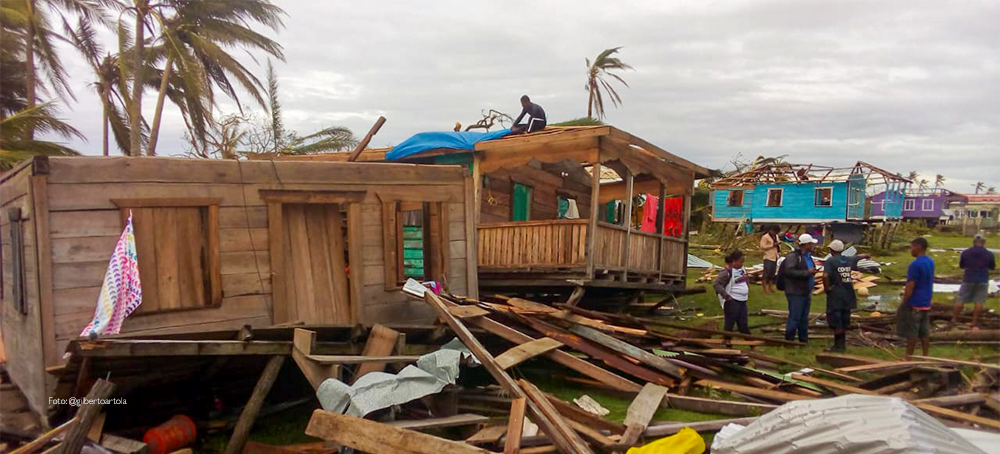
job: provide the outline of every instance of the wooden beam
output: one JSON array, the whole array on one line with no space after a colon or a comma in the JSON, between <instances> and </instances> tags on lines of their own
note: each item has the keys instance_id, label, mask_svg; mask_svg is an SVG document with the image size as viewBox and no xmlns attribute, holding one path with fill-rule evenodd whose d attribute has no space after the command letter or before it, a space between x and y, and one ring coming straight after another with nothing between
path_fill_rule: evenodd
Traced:
<instances>
[{"instance_id":1,"label":"wooden beam","mask_svg":"<svg viewBox=\"0 0 1000 454\"><path fill-rule=\"evenodd\" d=\"M30 196L35 232L34 231L38 290L39 312L41 323L42 353L44 366L50 366L60 363L59 355L56 351L56 340L52 275L52 258L50 236L50 218L48 196L47 175L32 175L29 180Z\"/></svg>"},{"instance_id":2,"label":"wooden beam","mask_svg":"<svg viewBox=\"0 0 1000 454\"><path fill-rule=\"evenodd\" d=\"M695 383L699 386L716 388L757 397L761 397L778 401L803 400L809 400L814 398L806 396L779 391L763 389L756 387L747 386L712 380L701 380Z\"/></svg>"},{"instance_id":3,"label":"wooden beam","mask_svg":"<svg viewBox=\"0 0 1000 454\"><path fill-rule=\"evenodd\" d=\"M542 391L533 384L521 378L518 383L524 391L528 400L538 406L540 413L546 416L549 420L553 428L559 432L557 437L555 433L546 429L545 432L553 439L561 437L569 441L569 446L563 446L561 442L554 443L562 452L571 453L592 453L592 451L579 435L577 431L563 418L551 403Z\"/></svg>"},{"instance_id":4,"label":"wooden beam","mask_svg":"<svg viewBox=\"0 0 1000 454\"><path fill-rule=\"evenodd\" d=\"M285 234L284 230L283 209L281 203L267 203L268 237L272 291L272 318L274 324L290 322L290 305L295 303L287 299L285 278L286 274L284 260L284 247L283 240Z\"/></svg>"},{"instance_id":5,"label":"wooden beam","mask_svg":"<svg viewBox=\"0 0 1000 454\"><path fill-rule=\"evenodd\" d=\"M754 340L760 340L783 345L796 346L806 345L799 342L765 336L747 334L731 331L723 331L697 326L690 326L660 321L646 318L632 317L636 322L647 325L659 326L676 329L700 332L716 335L729 336Z\"/></svg>"},{"instance_id":6,"label":"wooden beam","mask_svg":"<svg viewBox=\"0 0 1000 454\"><path fill-rule=\"evenodd\" d=\"M507 426L506 439L504 445L504 454L519 454L526 408L526 398L514 398L511 403L511 408Z\"/></svg>"},{"instance_id":7,"label":"wooden beam","mask_svg":"<svg viewBox=\"0 0 1000 454\"><path fill-rule=\"evenodd\" d=\"M587 267L586 274L586 279L594 279L594 274L596 257L595 256L597 229L600 207L599 199L600 193L600 186L601 162L594 162L592 166L592 174L590 208L590 212L588 220L588 227L586 233L586 245L585 254Z\"/></svg>"},{"instance_id":8,"label":"wooden beam","mask_svg":"<svg viewBox=\"0 0 1000 454\"><path fill-rule=\"evenodd\" d=\"M219 197L159 197L155 198L122 198L110 199L110 202L119 208L137 208L166 207L205 207L211 205L219 205L223 199Z\"/></svg>"},{"instance_id":9,"label":"wooden beam","mask_svg":"<svg viewBox=\"0 0 1000 454\"><path fill-rule=\"evenodd\" d=\"M439 317L443 319L462 342L483 365L493 378L510 394L514 397L528 397L522 387L501 368L496 363L492 355L465 326L462 322L450 314L444 302L432 292L424 292L425 302L437 312ZM562 436L556 424L537 405L529 404L527 407L529 416L539 425L541 429L551 436L555 445L559 446L561 450L568 454L575 453L590 453L589 449L581 450L575 441Z\"/></svg>"},{"instance_id":10,"label":"wooden beam","mask_svg":"<svg viewBox=\"0 0 1000 454\"><path fill-rule=\"evenodd\" d=\"M554 407L565 417L598 430L606 430L613 434L623 434L626 428L623 424L621 424L611 421L585 410L578 406L564 401L553 395L546 393L546 396Z\"/></svg>"},{"instance_id":11,"label":"wooden beam","mask_svg":"<svg viewBox=\"0 0 1000 454\"><path fill-rule=\"evenodd\" d=\"M57 447L54 454L78 454L83 446L87 434L94 420L101 411L105 400L110 397L115 387L111 382L101 379L97 379L79 409L75 418L79 422L70 427L58 448Z\"/></svg>"},{"instance_id":12,"label":"wooden beam","mask_svg":"<svg viewBox=\"0 0 1000 454\"><path fill-rule=\"evenodd\" d=\"M325 411L316 409L313 413L305 432L308 435L341 444L370 454L441 454L445 453L464 454L490 454L489 451L463 443L449 440L360 418Z\"/></svg>"},{"instance_id":13,"label":"wooden beam","mask_svg":"<svg viewBox=\"0 0 1000 454\"><path fill-rule=\"evenodd\" d=\"M367 191L320 190L284 190L262 189L258 191L262 200L269 203L308 204L330 204L353 203L362 201L367 196Z\"/></svg>"},{"instance_id":14,"label":"wooden beam","mask_svg":"<svg viewBox=\"0 0 1000 454\"><path fill-rule=\"evenodd\" d=\"M79 419L73 418L54 428L46 432L37 438L25 444L14 450L9 452L9 454L31 454L37 451L43 447L56 437L71 428Z\"/></svg>"},{"instance_id":15,"label":"wooden beam","mask_svg":"<svg viewBox=\"0 0 1000 454\"><path fill-rule=\"evenodd\" d=\"M582 300L585 294L585 287L581 286L575 286L571 294L565 303L565 304L569 306L574 307Z\"/></svg>"},{"instance_id":16,"label":"wooden beam","mask_svg":"<svg viewBox=\"0 0 1000 454\"><path fill-rule=\"evenodd\" d=\"M495 359L498 365L503 369L508 369L534 357L541 355L562 346L561 342L547 337L543 337L530 342L518 345L497 356Z\"/></svg>"},{"instance_id":17,"label":"wooden beam","mask_svg":"<svg viewBox=\"0 0 1000 454\"><path fill-rule=\"evenodd\" d=\"M623 177L626 181L626 191L627 197L625 205L625 235L621 247L623 251L623 261L622 265L624 269L621 275L623 281L628 281L628 272L630 265L631 255L630 240L632 233L632 228L631 215L633 207L633 173L626 167L626 173Z\"/></svg>"},{"instance_id":18,"label":"wooden beam","mask_svg":"<svg viewBox=\"0 0 1000 454\"><path fill-rule=\"evenodd\" d=\"M673 394L668 393L661 405L662 407L679 409L698 412L700 413L721 414L732 416L757 416L768 412L778 407L778 405L747 402L743 402L720 400Z\"/></svg>"},{"instance_id":19,"label":"wooden beam","mask_svg":"<svg viewBox=\"0 0 1000 454\"><path fill-rule=\"evenodd\" d=\"M240 454L248 438L262 406L278 375L285 360L285 356L272 356L258 379L249 399L243 409L233 433L226 447L224 454Z\"/></svg>"},{"instance_id":20,"label":"wooden beam","mask_svg":"<svg viewBox=\"0 0 1000 454\"><path fill-rule=\"evenodd\" d=\"M930 361L956 365L960 365L984 368L988 368L1000 370L1000 364L986 363L968 361L946 358L931 357L927 356L911 355L911 359Z\"/></svg>"},{"instance_id":21,"label":"wooden beam","mask_svg":"<svg viewBox=\"0 0 1000 454\"><path fill-rule=\"evenodd\" d=\"M627 447L635 445L639 438L646 429L656 411L660 408L660 404L667 392L667 388L649 383L644 386L642 391L634 398L627 411L624 423L627 428L621 439L621 445Z\"/></svg>"},{"instance_id":22,"label":"wooden beam","mask_svg":"<svg viewBox=\"0 0 1000 454\"><path fill-rule=\"evenodd\" d=\"M484 424L490 421L490 417L468 413L454 415L436 418L428 418L413 420L399 420L386 423L397 428L412 430L424 430L471 425Z\"/></svg>"},{"instance_id":23,"label":"wooden beam","mask_svg":"<svg viewBox=\"0 0 1000 454\"><path fill-rule=\"evenodd\" d=\"M318 364L309 358L315 345L316 334L314 331L297 328L294 331L292 357L295 362L307 380L316 391L322 382L328 378L339 378L339 366L335 365L324 365Z\"/></svg>"},{"instance_id":24,"label":"wooden beam","mask_svg":"<svg viewBox=\"0 0 1000 454\"><path fill-rule=\"evenodd\" d=\"M385 116L379 116L364 138L359 142L346 161L351 162L356 161L363 151L368 145L374 136L375 136L386 121Z\"/></svg>"},{"instance_id":25,"label":"wooden beam","mask_svg":"<svg viewBox=\"0 0 1000 454\"><path fill-rule=\"evenodd\" d=\"M642 387L626 378L602 368L570 354L559 350L552 350L544 355L548 359L618 390L629 392L638 392ZM486 317L480 317L464 320L468 323L515 344L530 342L533 338L513 328ZM453 303L447 303L453 306Z\"/></svg>"},{"instance_id":26,"label":"wooden beam","mask_svg":"<svg viewBox=\"0 0 1000 454\"><path fill-rule=\"evenodd\" d=\"M376 324L370 329L362 355L365 356L385 356L392 355L402 334L399 332L380 324ZM379 371L384 371L387 363L367 362L359 365L353 378L352 383L368 373Z\"/></svg>"},{"instance_id":27,"label":"wooden beam","mask_svg":"<svg viewBox=\"0 0 1000 454\"><path fill-rule=\"evenodd\" d=\"M575 325L569 328L571 332L604 346L624 355L631 357L648 366L653 367L673 377L678 379L683 377L683 372L679 367L663 358L657 356L645 350L596 330L582 325Z\"/></svg>"}]
</instances>

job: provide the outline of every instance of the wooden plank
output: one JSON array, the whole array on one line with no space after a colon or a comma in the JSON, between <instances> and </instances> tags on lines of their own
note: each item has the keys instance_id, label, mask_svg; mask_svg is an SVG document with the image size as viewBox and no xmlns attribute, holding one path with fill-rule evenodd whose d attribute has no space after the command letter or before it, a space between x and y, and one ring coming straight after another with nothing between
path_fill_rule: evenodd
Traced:
<instances>
[{"instance_id":1,"label":"wooden plank","mask_svg":"<svg viewBox=\"0 0 1000 454\"><path fill-rule=\"evenodd\" d=\"M912 359L936 362L948 364L968 366L984 368L988 368L1000 370L1000 364L975 362L946 358L931 357L916 355L910 355Z\"/></svg>"},{"instance_id":2,"label":"wooden plank","mask_svg":"<svg viewBox=\"0 0 1000 454\"><path fill-rule=\"evenodd\" d=\"M716 388L757 397L761 397L779 401L802 400L807 400L812 399L811 397L779 391L763 389L747 386L712 380L700 380L694 384L699 386Z\"/></svg>"},{"instance_id":3,"label":"wooden plank","mask_svg":"<svg viewBox=\"0 0 1000 454\"><path fill-rule=\"evenodd\" d=\"M357 265L362 263L363 249L362 205L358 203L348 204L348 252L349 262ZM350 266L350 323L357 323L361 321L362 295L362 290L364 279L364 266Z\"/></svg>"},{"instance_id":4,"label":"wooden plank","mask_svg":"<svg viewBox=\"0 0 1000 454\"><path fill-rule=\"evenodd\" d=\"M352 162L357 161L358 158L370 142L374 135L378 133L381 128L387 119L383 116L379 116L376 121L361 141L356 146L347 159L348 162Z\"/></svg>"},{"instance_id":5,"label":"wooden plank","mask_svg":"<svg viewBox=\"0 0 1000 454\"><path fill-rule=\"evenodd\" d=\"M38 272L38 290L39 314L41 321L41 330L43 361L46 366L58 364L60 362L55 345L54 305L52 279L52 259L50 236L50 215L46 175L32 175L29 181L35 230L34 234L35 238L36 265ZM0 282L0 290L4 286ZM0 294L0 300L4 296Z\"/></svg>"},{"instance_id":6,"label":"wooden plank","mask_svg":"<svg viewBox=\"0 0 1000 454\"><path fill-rule=\"evenodd\" d=\"M617 390L632 392L638 392L642 387L630 380L565 352L558 350L553 350L544 354L548 359L601 382ZM503 324L488 318L483 317L464 320L467 322L482 329L516 344L531 342L533 338Z\"/></svg>"},{"instance_id":7,"label":"wooden plank","mask_svg":"<svg viewBox=\"0 0 1000 454\"><path fill-rule=\"evenodd\" d=\"M418 361L421 356L413 355L373 356L345 355L307 355L305 358L319 365L335 365L358 364L381 363L414 363Z\"/></svg>"},{"instance_id":8,"label":"wooden plank","mask_svg":"<svg viewBox=\"0 0 1000 454\"><path fill-rule=\"evenodd\" d=\"M679 367L663 358L657 356L647 351L591 328L580 325L575 325L570 328L571 332L604 346L624 355L634 358L642 363L655 368L675 378L683 378L683 372Z\"/></svg>"},{"instance_id":9,"label":"wooden plank","mask_svg":"<svg viewBox=\"0 0 1000 454\"><path fill-rule=\"evenodd\" d=\"M506 438L504 446L504 454L519 454L526 408L526 398L514 398L511 403L511 408L508 421L507 428Z\"/></svg>"},{"instance_id":10,"label":"wooden plank","mask_svg":"<svg viewBox=\"0 0 1000 454\"><path fill-rule=\"evenodd\" d=\"M101 412L94 420L92 424L87 433L87 438L95 443L99 442L102 434L107 415L107 412Z\"/></svg>"},{"instance_id":11,"label":"wooden plank","mask_svg":"<svg viewBox=\"0 0 1000 454\"><path fill-rule=\"evenodd\" d=\"M477 251L478 249L478 238L476 226L475 198L479 192L473 189L476 185L474 183L475 179L470 175L466 175L465 180L465 195L462 212L465 231L466 259L466 291L471 298L475 299L479 299Z\"/></svg>"},{"instance_id":12,"label":"wooden plank","mask_svg":"<svg viewBox=\"0 0 1000 454\"><path fill-rule=\"evenodd\" d=\"M177 274L177 283L181 307L201 307L206 305L206 290L202 266L203 234L201 215L198 208L176 208L175 217L177 232L177 241L176 245L178 269Z\"/></svg>"},{"instance_id":13,"label":"wooden plank","mask_svg":"<svg viewBox=\"0 0 1000 454\"><path fill-rule=\"evenodd\" d=\"M623 434L626 428L623 424L619 424L587 411L576 405L564 401L550 394L545 394L550 402L559 412L559 413L567 418L592 428L600 430L605 430L613 434Z\"/></svg>"},{"instance_id":14,"label":"wooden plank","mask_svg":"<svg viewBox=\"0 0 1000 454\"><path fill-rule=\"evenodd\" d=\"M896 362L888 361L880 363L845 367L837 369L838 372L847 373L858 373L881 372L899 369L903 369L920 366L929 366L940 363L933 361L900 361Z\"/></svg>"},{"instance_id":15,"label":"wooden plank","mask_svg":"<svg viewBox=\"0 0 1000 454\"><path fill-rule=\"evenodd\" d=\"M435 418L427 418L412 420L399 420L385 423L391 426L402 429L415 430L420 430L439 429L451 427L485 424L490 421L490 417L468 413Z\"/></svg>"},{"instance_id":16,"label":"wooden plank","mask_svg":"<svg viewBox=\"0 0 1000 454\"><path fill-rule=\"evenodd\" d=\"M488 426L483 428L471 436L465 439L465 442L471 445L477 445L492 444L498 442L507 432L507 425L494 425L492 426Z\"/></svg>"},{"instance_id":17,"label":"wooden plank","mask_svg":"<svg viewBox=\"0 0 1000 454\"><path fill-rule=\"evenodd\" d=\"M491 312L477 306L473 306L449 306L449 312L456 317L462 319L485 316Z\"/></svg>"},{"instance_id":18,"label":"wooden plank","mask_svg":"<svg viewBox=\"0 0 1000 454\"><path fill-rule=\"evenodd\" d=\"M306 222L305 205L288 204L283 206L291 247L290 262L286 264L292 273L292 281L295 287L296 303L298 314L297 319L309 323L322 323L319 304L316 298L315 284L311 268L311 249Z\"/></svg>"},{"instance_id":19,"label":"wooden plank","mask_svg":"<svg viewBox=\"0 0 1000 454\"><path fill-rule=\"evenodd\" d=\"M552 428L558 431L558 436L551 430L545 430L545 432L559 449L564 452L570 453L574 452L585 453L592 453L590 448L579 435L570 423L564 420L542 391L533 384L521 378L518 383L524 391L528 400L538 406L540 414L545 415L551 422ZM563 437L569 442L565 447L561 441L556 441L559 437Z\"/></svg>"},{"instance_id":20,"label":"wooden plank","mask_svg":"<svg viewBox=\"0 0 1000 454\"><path fill-rule=\"evenodd\" d=\"M668 393L661 406L667 408L674 408L702 413L717 414L721 414L733 416L757 416L768 412L778 407L777 405L746 402L720 400L674 394Z\"/></svg>"},{"instance_id":21,"label":"wooden plank","mask_svg":"<svg viewBox=\"0 0 1000 454\"><path fill-rule=\"evenodd\" d=\"M153 209L155 247L157 260L156 267L158 286L159 305L161 310L167 310L181 308L179 280L178 246L177 208L166 207Z\"/></svg>"},{"instance_id":22,"label":"wooden plank","mask_svg":"<svg viewBox=\"0 0 1000 454\"><path fill-rule=\"evenodd\" d=\"M335 323L334 315L337 302L334 295L333 277L329 266L331 261L326 222L326 211L323 205L308 204L303 206L308 243L313 246L308 253L309 257L310 272L313 278L317 318L319 323Z\"/></svg>"},{"instance_id":23,"label":"wooden plank","mask_svg":"<svg viewBox=\"0 0 1000 454\"><path fill-rule=\"evenodd\" d=\"M222 198L216 197L156 197L154 198L114 198L110 199L111 203L120 208L143 208L166 207L172 208L183 207L203 207L211 205L218 205L222 200Z\"/></svg>"},{"instance_id":24,"label":"wooden plank","mask_svg":"<svg viewBox=\"0 0 1000 454\"><path fill-rule=\"evenodd\" d=\"M318 389L321 383L328 378L339 378L339 368L335 365L322 365L317 363L309 358L312 354L316 339L316 334L314 331L296 328L293 334L293 344L292 357L307 380L311 384L314 389Z\"/></svg>"},{"instance_id":25,"label":"wooden plank","mask_svg":"<svg viewBox=\"0 0 1000 454\"><path fill-rule=\"evenodd\" d=\"M498 365L503 369L508 369L534 357L541 355L562 346L561 342L547 337L543 337L514 347L497 356L495 359Z\"/></svg>"},{"instance_id":26,"label":"wooden plank","mask_svg":"<svg viewBox=\"0 0 1000 454\"><path fill-rule=\"evenodd\" d=\"M9 452L9 454L31 454L37 451L43 447L56 437L65 432L76 424L78 420L77 418L73 418L46 432L37 438L21 446L14 450Z\"/></svg>"},{"instance_id":27,"label":"wooden plank","mask_svg":"<svg viewBox=\"0 0 1000 454\"><path fill-rule=\"evenodd\" d=\"M380 324L376 324L370 330L368 336L362 355L365 356L387 356L393 353L400 339L401 333L385 326ZM370 372L383 371L387 363L378 363L372 362L361 364L358 368L352 382L356 382L360 378Z\"/></svg>"},{"instance_id":28,"label":"wooden plank","mask_svg":"<svg viewBox=\"0 0 1000 454\"><path fill-rule=\"evenodd\" d=\"M362 451L374 454L440 454L444 453L465 454L489 454L489 451L466 444L436 437L418 432L397 428L389 425L350 416L319 410L315 410L305 431L307 435L338 443Z\"/></svg>"},{"instance_id":29,"label":"wooden plank","mask_svg":"<svg viewBox=\"0 0 1000 454\"><path fill-rule=\"evenodd\" d=\"M939 417L944 417L978 425L996 430L1000 430L1000 420L983 417L945 408L938 406L925 403L914 403L915 406L927 412Z\"/></svg>"},{"instance_id":30,"label":"wooden plank","mask_svg":"<svg viewBox=\"0 0 1000 454\"><path fill-rule=\"evenodd\" d=\"M861 388L840 383L828 380L822 379L799 373L792 373L791 378L802 381L819 385L836 392L838 394L846 394L879 395L879 393Z\"/></svg>"},{"instance_id":31,"label":"wooden plank","mask_svg":"<svg viewBox=\"0 0 1000 454\"><path fill-rule=\"evenodd\" d=\"M267 207L268 219L268 245L270 254L273 303L272 312L273 321L277 324L292 321L289 317L289 304L295 304L287 299L285 287L286 274L284 268L284 250L283 239L284 235L282 206L277 203L269 203Z\"/></svg>"},{"instance_id":32,"label":"wooden plank","mask_svg":"<svg viewBox=\"0 0 1000 454\"><path fill-rule=\"evenodd\" d=\"M83 446L87 434L94 420L101 411L105 400L110 397L115 387L111 382L98 378L86 396L86 400L81 405L75 417L78 423L69 428L62 442L56 450L56 454L78 454Z\"/></svg>"},{"instance_id":33,"label":"wooden plank","mask_svg":"<svg viewBox=\"0 0 1000 454\"><path fill-rule=\"evenodd\" d=\"M219 235L220 231L219 224L219 208L218 204L212 204L207 207L206 218L207 229L206 248L208 270L210 303L214 305L221 304L223 297L221 275L221 268L220 245Z\"/></svg>"},{"instance_id":34,"label":"wooden plank","mask_svg":"<svg viewBox=\"0 0 1000 454\"><path fill-rule=\"evenodd\" d=\"M587 266L586 275L587 279L593 279L596 260L596 249L597 225L599 217L599 199L601 166L601 162L594 162L592 166L591 198L590 211L586 233L585 248L585 258Z\"/></svg>"},{"instance_id":35,"label":"wooden plank","mask_svg":"<svg viewBox=\"0 0 1000 454\"><path fill-rule=\"evenodd\" d=\"M142 301L137 313L145 313L160 311L159 284L158 273L156 269L157 258L156 253L157 236L155 232L156 224L152 208L136 208L132 210L134 233L136 242L137 256L140 272L140 278L144 289Z\"/></svg>"},{"instance_id":36,"label":"wooden plank","mask_svg":"<svg viewBox=\"0 0 1000 454\"><path fill-rule=\"evenodd\" d=\"M777 344L795 346L805 345L795 341L788 341L783 339L747 334L731 331L722 331L714 329L697 326L690 326L660 321L646 318L632 317L635 321L645 325L660 326L675 329L693 331L716 335L729 336L754 340L760 340Z\"/></svg>"},{"instance_id":37,"label":"wooden plank","mask_svg":"<svg viewBox=\"0 0 1000 454\"><path fill-rule=\"evenodd\" d=\"M505 390L514 397L529 397L519 384L512 379L505 371L496 364L493 357L468 329L457 319L450 315L444 302L432 292L425 292L424 299L451 328L463 343L483 365L486 369ZM562 450L567 453L590 452L585 446L581 449L573 438L568 439L561 433L555 423L537 405L528 404L528 415L548 434L553 438L553 442Z\"/></svg>"},{"instance_id":38,"label":"wooden plank","mask_svg":"<svg viewBox=\"0 0 1000 454\"><path fill-rule=\"evenodd\" d=\"M592 343L576 334L570 333L531 317L519 317L522 321L532 328L547 336L558 340L571 348L594 358L600 359L609 365L619 370L647 381L669 387L675 385L675 380L670 377L636 364L626 359L619 354L605 347Z\"/></svg>"},{"instance_id":39,"label":"wooden plank","mask_svg":"<svg viewBox=\"0 0 1000 454\"><path fill-rule=\"evenodd\" d=\"M399 229L397 214L397 202L390 201L386 202L382 202L382 237L384 258L383 263L385 278L384 282L386 290L393 290L399 287L398 282L400 275L398 253L399 245L401 239L397 238Z\"/></svg>"},{"instance_id":40,"label":"wooden plank","mask_svg":"<svg viewBox=\"0 0 1000 454\"><path fill-rule=\"evenodd\" d=\"M225 450L224 454L237 454L241 453L266 397L275 382L285 360L285 356L272 356L267 363L238 419L237 424Z\"/></svg>"},{"instance_id":41,"label":"wooden plank","mask_svg":"<svg viewBox=\"0 0 1000 454\"><path fill-rule=\"evenodd\" d=\"M635 445L639 438L646 429L655 413L659 408L662 401L667 392L666 388L651 383L647 383L636 397L634 398L627 411L624 423L627 429L621 438L621 446L631 446Z\"/></svg>"},{"instance_id":42,"label":"wooden plank","mask_svg":"<svg viewBox=\"0 0 1000 454\"><path fill-rule=\"evenodd\" d=\"M349 287L349 282L347 274L347 266L345 258L345 237L343 217L340 210L340 205L327 205L325 210L327 234L329 242L329 249L331 273L333 282L335 315L334 323L350 323L353 318L351 314Z\"/></svg>"},{"instance_id":43,"label":"wooden plank","mask_svg":"<svg viewBox=\"0 0 1000 454\"><path fill-rule=\"evenodd\" d=\"M335 204L359 202L363 200L367 195L367 191L320 190L286 190L262 189L258 192L262 200L268 203L297 204Z\"/></svg>"}]
</instances>

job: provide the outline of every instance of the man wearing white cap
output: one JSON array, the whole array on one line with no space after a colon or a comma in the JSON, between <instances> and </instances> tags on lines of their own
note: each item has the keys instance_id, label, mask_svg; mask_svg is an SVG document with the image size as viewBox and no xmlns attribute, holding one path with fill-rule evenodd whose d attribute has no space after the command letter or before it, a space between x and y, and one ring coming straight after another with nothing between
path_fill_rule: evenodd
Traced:
<instances>
[{"instance_id":1,"label":"man wearing white cap","mask_svg":"<svg viewBox=\"0 0 1000 454\"><path fill-rule=\"evenodd\" d=\"M824 290L827 296L826 318L829 325L834 332L834 345L827 351L841 352L846 350L846 331L850 324L850 318L851 310L856 309L856 296L853 284L852 271L858 270L858 260L870 258L869 254L862 254L849 257L842 255L845 245L841 240L833 240L828 246L831 252L831 258L824 263Z\"/></svg>"},{"instance_id":2,"label":"man wearing white cap","mask_svg":"<svg viewBox=\"0 0 1000 454\"><path fill-rule=\"evenodd\" d=\"M777 281L779 290L784 290L787 298L789 315L786 323L785 338L790 341L794 340L797 334L799 342L808 343L808 326L812 291L815 284L815 278L816 268L811 253L817 242L810 234L804 233L798 237L799 248L786 256L782 264Z\"/></svg>"}]
</instances>

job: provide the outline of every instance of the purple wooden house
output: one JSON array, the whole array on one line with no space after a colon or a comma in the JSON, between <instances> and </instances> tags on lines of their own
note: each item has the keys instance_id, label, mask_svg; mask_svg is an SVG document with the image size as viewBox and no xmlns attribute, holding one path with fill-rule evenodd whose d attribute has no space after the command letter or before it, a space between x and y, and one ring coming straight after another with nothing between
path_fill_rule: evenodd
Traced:
<instances>
[{"instance_id":1,"label":"purple wooden house","mask_svg":"<svg viewBox=\"0 0 1000 454\"><path fill-rule=\"evenodd\" d=\"M902 219L922 219L931 225L947 222L955 218L954 209L966 202L966 196L941 188L921 189L907 191L903 200ZM885 191L871 197L872 207L872 217L880 217L884 215Z\"/></svg>"}]
</instances>

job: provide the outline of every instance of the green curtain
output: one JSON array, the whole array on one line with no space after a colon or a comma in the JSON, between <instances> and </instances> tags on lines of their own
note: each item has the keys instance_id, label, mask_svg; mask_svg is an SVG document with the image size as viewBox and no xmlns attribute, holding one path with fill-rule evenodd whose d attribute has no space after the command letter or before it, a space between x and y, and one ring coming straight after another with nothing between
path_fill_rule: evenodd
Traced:
<instances>
[{"instance_id":1,"label":"green curtain","mask_svg":"<svg viewBox=\"0 0 1000 454\"><path fill-rule=\"evenodd\" d=\"M512 221L527 221L530 217L531 193L531 187L515 182L513 186L512 217Z\"/></svg>"},{"instance_id":2,"label":"green curtain","mask_svg":"<svg viewBox=\"0 0 1000 454\"><path fill-rule=\"evenodd\" d=\"M564 219L567 212L569 208L569 200L561 196L557 196L557 217L560 219Z\"/></svg>"}]
</instances>

